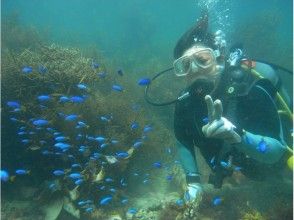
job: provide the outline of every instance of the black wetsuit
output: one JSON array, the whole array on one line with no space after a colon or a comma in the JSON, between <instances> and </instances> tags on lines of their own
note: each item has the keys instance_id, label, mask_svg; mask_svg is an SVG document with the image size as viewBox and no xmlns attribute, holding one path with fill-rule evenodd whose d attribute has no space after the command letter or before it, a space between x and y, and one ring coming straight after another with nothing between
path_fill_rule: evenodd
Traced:
<instances>
[{"instance_id":1,"label":"black wetsuit","mask_svg":"<svg viewBox=\"0 0 294 220\"><path fill-rule=\"evenodd\" d=\"M276 90L265 80L257 80L247 71L240 68L233 70L226 70L223 75L217 89L212 92L213 86L209 83L202 80L198 80L188 88L185 92L189 91L190 96L176 103L174 118L174 130L177 140L189 150L195 157L194 146L197 146L208 164L215 174L211 176L210 181L217 187L221 187L223 178L232 174L232 170L228 170L219 165L212 164L212 158L216 161L220 160L219 155L223 145L223 141L219 139L209 138L204 137L201 127L207 123L207 106L205 102L204 96L210 94L213 100L220 99L223 105L223 116L233 123L236 127L244 129L253 133L274 138L282 142L280 121L275 104L273 101ZM241 172L248 177L257 180L263 180L268 174L272 175L276 173L276 169L280 169L281 163L277 163L274 165L263 164L237 151L237 147L233 147L231 151L226 156L232 156L234 165L242 167ZM240 73L231 73L236 71Z\"/></svg>"}]
</instances>

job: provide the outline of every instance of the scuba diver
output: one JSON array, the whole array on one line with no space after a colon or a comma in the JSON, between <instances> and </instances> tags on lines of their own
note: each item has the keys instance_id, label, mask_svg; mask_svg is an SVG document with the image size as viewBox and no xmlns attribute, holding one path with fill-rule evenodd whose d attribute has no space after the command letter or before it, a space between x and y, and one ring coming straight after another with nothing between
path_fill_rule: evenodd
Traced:
<instances>
[{"instance_id":1,"label":"scuba diver","mask_svg":"<svg viewBox=\"0 0 294 220\"><path fill-rule=\"evenodd\" d=\"M217 188L221 187L225 177L231 176L234 170L242 172L246 177L255 180L264 180L269 177L276 178L281 175L281 171L288 159L292 161L292 149L288 147L284 137L284 133L281 118L286 117L291 119L289 130L292 126L292 112L289 108L290 100L285 91L280 84L279 78L271 65L250 60L245 57L241 45L237 45L231 48L227 56L225 36L222 31L218 31L214 34L208 33L208 15L204 14L193 27L180 38L174 49L174 59L173 68L177 77L185 77L188 86L179 96L175 102L174 123L174 131L181 163L186 174L187 192L191 202L202 194L201 177L201 172L198 168L195 153L195 148L199 148L200 152L211 169L212 173L209 178L209 182ZM280 112L279 107L285 109ZM146 100L152 104L150 100Z\"/></svg>"}]
</instances>

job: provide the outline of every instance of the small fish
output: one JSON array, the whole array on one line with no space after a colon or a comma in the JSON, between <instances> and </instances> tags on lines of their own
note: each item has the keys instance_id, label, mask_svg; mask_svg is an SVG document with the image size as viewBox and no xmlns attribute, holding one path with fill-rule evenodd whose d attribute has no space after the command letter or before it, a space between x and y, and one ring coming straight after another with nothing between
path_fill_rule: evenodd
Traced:
<instances>
[{"instance_id":1,"label":"small fish","mask_svg":"<svg viewBox=\"0 0 294 220\"><path fill-rule=\"evenodd\" d=\"M227 168L231 167L230 166L229 163L225 162L226 161L221 161L220 163L222 167Z\"/></svg>"},{"instance_id":2,"label":"small fish","mask_svg":"<svg viewBox=\"0 0 294 220\"><path fill-rule=\"evenodd\" d=\"M79 201L78 204L79 206L83 206L87 203L86 202L82 200L83 201Z\"/></svg>"},{"instance_id":3,"label":"small fish","mask_svg":"<svg viewBox=\"0 0 294 220\"><path fill-rule=\"evenodd\" d=\"M99 136L94 139L100 143L103 143L106 139L106 138L102 136Z\"/></svg>"},{"instance_id":4,"label":"small fish","mask_svg":"<svg viewBox=\"0 0 294 220\"><path fill-rule=\"evenodd\" d=\"M137 213L137 209L133 208L129 208L127 212L128 213L133 215Z\"/></svg>"},{"instance_id":5,"label":"small fish","mask_svg":"<svg viewBox=\"0 0 294 220\"><path fill-rule=\"evenodd\" d=\"M114 188L110 188L109 191L113 193L117 192L116 191L116 189Z\"/></svg>"},{"instance_id":6,"label":"small fish","mask_svg":"<svg viewBox=\"0 0 294 220\"><path fill-rule=\"evenodd\" d=\"M65 96L61 96L59 99L59 102L62 103L70 102L71 100L71 99Z\"/></svg>"},{"instance_id":7,"label":"small fish","mask_svg":"<svg viewBox=\"0 0 294 220\"><path fill-rule=\"evenodd\" d=\"M215 163L215 157L214 155L210 161L210 164L214 165Z\"/></svg>"},{"instance_id":8,"label":"small fish","mask_svg":"<svg viewBox=\"0 0 294 220\"><path fill-rule=\"evenodd\" d=\"M139 124L138 123L134 121L133 123L132 121L131 128L133 130L139 128Z\"/></svg>"},{"instance_id":9,"label":"small fish","mask_svg":"<svg viewBox=\"0 0 294 220\"><path fill-rule=\"evenodd\" d=\"M118 144L120 142L117 140L113 139L112 141L111 139L111 144Z\"/></svg>"},{"instance_id":10,"label":"small fish","mask_svg":"<svg viewBox=\"0 0 294 220\"><path fill-rule=\"evenodd\" d=\"M47 72L47 68L45 66L41 65L39 65L38 68L38 72L41 74L45 74Z\"/></svg>"},{"instance_id":11,"label":"small fish","mask_svg":"<svg viewBox=\"0 0 294 220\"><path fill-rule=\"evenodd\" d=\"M60 142L58 144L57 142L54 146L62 150L66 150L69 149L70 145L66 143Z\"/></svg>"},{"instance_id":12,"label":"small fish","mask_svg":"<svg viewBox=\"0 0 294 220\"><path fill-rule=\"evenodd\" d=\"M23 175L30 174L30 171L29 170L19 169L14 172L18 175Z\"/></svg>"},{"instance_id":13,"label":"small fish","mask_svg":"<svg viewBox=\"0 0 294 220\"><path fill-rule=\"evenodd\" d=\"M65 117L66 122L67 121L74 121L78 119L78 115L74 114L72 114Z\"/></svg>"},{"instance_id":14,"label":"small fish","mask_svg":"<svg viewBox=\"0 0 294 220\"><path fill-rule=\"evenodd\" d=\"M9 179L9 173L8 172L4 170L0 170L1 178L1 182L4 181L2 182L7 182Z\"/></svg>"},{"instance_id":15,"label":"small fish","mask_svg":"<svg viewBox=\"0 0 294 220\"><path fill-rule=\"evenodd\" d=\"M112 178L108 177L106 179L105 177L105 182L110 183L110 182L114 182L114 180Z\"/></svg>"},{"instance_id":16,"label":"small fish","mask_svg":"<svg viewBox=\"0 0 294 220\"><path fill-rule=\"evenodd\" d=\"M8 107L13 108L20 108L20 106L19 102L15 101L9 101L6 103Z\"/></svg>"},{"instance_id":17,"label":"small fish","mask_svg":"<svg viewBox=\"0 0 294 220\"><path fill-rule=\"evenodd\" d=\"M16 134L21 135L26 135L28 133L24 131L21 131Z\"/></svg>"},{"instance_id":18,"label":"small fish","mask_svg":"<svg viewBox=\"0 0 294 220\"><path fill-rule=\"evenodd\" d=\"M32 72L33 68L30 66L26 66L22 68L22 72L27 74Z\"/></svg>"},{"instance_id":19,"label":"small fish","mask_svg":"<svg viewBox=\"0 0 294 220\"><path fill-rule=\"evenodd\" d=\"M115 153L118 158L124 159L128 157L129 155L127 152L123 151L119 152L117 152Z\"/></svg>"},{"instance_id":20,"label":"small fish","mask_svg":"<svg viewBox=\"0 0 294 220\"><path fill-rule=\"evenodd\" d=\"M82 177L83 176L79 173L71 173L69 176L70 178L76 180L77 179L81 179Z\"/></svg>"},{"instance_id":21,"label":"small fish","mask_svg":"<svg viewBox=\"0 0 294 220\"><path fill-rule=\"evenodd\" d=\"M81 83L76 85L78 86L77 87L82 90L87 90L88 88L89 87L85 84Z\"/></svg>"},{"instance_id":22,"label":"small fish","mask_svg":"<svg viewBox=\"0 0 294 220\"><path fill-rule=\"evenodd\" d=\"M91 66L94 70L95 69L99 68L99 64L93 61L92 62Z\"/></svg>"},{"instance_id":23,"label":"small fish","mask_svg":"<svg viewBox=\"0 0 294 220\"><path fill-rule=\"evenodd\" d=\"M209 120L208 117L204 117L202 120L204 124L208 124Z\"/></svg>"},{"instance_id":24,"label":"small fish","mask_svg":"<svg viewBox=\"0 0 294 220\"><path fill-rule=\"evenodd\" d=\"M151 82L152 81L148 78L142 78L138 80L138 85L145 86L145 85L149 85Z\"/></svg>"},{"instance_id":25,"label":"small fish","mask_svg":"<svg viewBox=\"0 0 294 220\"><path fill-rule=\"evenodd\" d=\"M127 186L127 183L126 183L124 178L123 177L120 181L121 185L123 186Z\"/></svg>"},{"instance_id":26,"label":"small fish","mask_svg":"<svg viewBox=\"0 0 294 220\"><path fill-rule=\"evenodd\" d=\"M105 78L107 74L106 72L100 72L96 74L98 75L97 76L100 78Z\"/></svg>"},{"instance_id":27,"label":"small fish","mask_svg":"<svg viewBox=\"0 0 294 220\"><path fill-rule=\"evenodd\" d=\"M153 167L157 168L161 168L162 167L162 163L158 161L153 163Z\"/></svg>"},{"instance_id":28,"label":"small fish","mask_svg":"<svg viewBox=\"0 0 294 220\"><path fill-rule=\"evenodd\" d=\"M93 207L89 207L84 210L88 213L92 213L94 211Z\"/></svg>"},{"instance_id":29,"label":"small fish","mask_svg":"<svg viewBox=\"0 0 294 220\"><path fill-rule=\"evenodd\" d=\"M144 179L143 182L143 184L147 184L149 181L149 179Z\"/></svg>"},{"instance_id":30,"label":"small fish","mask_svg":"<svg viewBox=\"0 0 294 220\"><path fill-rule=\"evenodd\" d=\"M86 100L82 97L80 96L72 96L70 99L71 102L76 103L82 103Z\"/></svg>"},{"instance_id":31,"label":"small fish","mask_svg":"<svg viewBox=\"0 0 294 220\"><path fill-rule=\"evenodd\" d=\"M264 153L268 150L268 146L266 142L265 142L263 138L258 144L258 147L256 148L259 152Z\"/></svg>"},{"instance_id":32,"label":"small fish","mask_svg":"<svg viewBox=\"0 0 294 220\"><path fill-rule=\"evenodd\" d=\"M68 137L63 136L59 136L55 138L55 141L59 142L63 142L69 139Z\"/></svg>"},{"instance_id":33,"label":"small fish","mask_svg":"<svg viewBox=\"0 0 294 220\"><path fill-rule=\"evenodd\" d=\"M128 199L122 199L121 202L123 204L127 204L128 203Z\"/></svg>"},{"instance_id":34,"label":"small fish","mask_svg":"<svg viewBox=\"0 0 294 220\"><path fill-rule=\"evenodd\" d=\"M27 144L31 142L31 140L29 139L22 139L21 141L23 144Z\"/></svg>"},{"instance_id":35,"label":"small fish","mask_svg":"<svg viewBox=\"0 0 294 220\"><path fill-rule=\"evenodd\" d=\"M56 176L61 176L65 174L66 173L62 170L57 170L53 171L53 174Z\"/></svg>"},{"instance_id":36,"label":"small fish","mask_svg":"<svg viewBox=\"0 0 294 220\"><path fill-rule=\"evenodd\" d=\"M78 121L77 123L80 128L89 127L86 123L82 121Z\"/></svg>"},{"instance_id":37,"label":"small fish","mask_svg":"<svg viewBox=\"0 0 294 220\"><path fill-rule=\"evenodd\" d=\"M106 186L102 186L101 185L100 190L104 191L102 190L105 190Z\"/></svg>"},{"instance_id":38,"label":"small fish","mask_svg":"<svg viewBox=\"0 0 294 220\"><path fill-rule=\"evenodd\" d=\"M100 145L101 150L102 149L107 147L108 146L110 145L108 143L104 143Z\"/></svg>"},{"instance_id":39,"label":"small fish","mask_svg":"<svg viewBox=\"0 0 294 220\"><path fill-rule=\"evenodd\" d=\"M83 179L79 179L75 181L75 185L80 185L85 181Z\"/></svg>"},{"instance_id":40,"label":"small fish","mask_svg":"<svg viewBox=\"0 0 294 220\"><path fill-rule=\"evenodd\" d=\"M236 171L240 171L242 168L238 166L237 166L233 169Z\"/></svg>"},{"instance_id":41,"label":"small fish","mask_svg":"<svg viewBox=\"0 0 294 220\"><path fill-rule=\"evenodd\" d=\"M123 73L122 69L119 69L117 72L118 75L123 76Z\"/></svg>"},{"instance_id":42,"label":"small fish","mask_svg":"<svg viewBox=\"0 0 294 220\"><path fill-rule=\"evenodd\" d=\"M168 154L171 154L172 153L171 148L168 147L166 150Z\"/></svg>"},{"instance_id":43,"label":"small fish","mask_svg":"<svg viewBox=\"0 0 294 220\"><path fill-rule=\"evenodd\" d=\"M72 164L71 167L74 168L81 168L83 167L79 164Z\"/></svg>"},{"instance_id":44,"label":"small fish","mask_svg":"<svg viewBox=\"0 0 294 220\"><path fill-rule=\"evenodd\" d=\"M105 122L110 122L112 118L112 116L101 116L100 119Z\"/></svg>"},{"instance_id":45,"label":"small fish","mask_svg":"<svg viewBox=\"0 0 294 220\"><path fill-rule=\"evenodd\" d=\"M153 127L150 125L146 125L143 130L144 134L145 133L149 132L153 130Z\"/></svg>"},{"instance_id":46,"label":"small fish","mask_svg":"<svg viewBox=\"0 0 294 220\"><path fill-rule=\"evenodd\" d=\"M138 148L138 147L142 146L143 142L141 141L136 141L133 145L134 148Z\"/></svg>"},{"instance_id":47,"label":"small fish","mask_svg":"<svg viewBox=\"0 0 294 220\"><path fill-rule=\"evenodd\" d=\"M218 197L214 197L212 201L212 204L215 206L217 206L221 204L222 200L221 198L217 196Z\"/></svg>"},{"instance_id":48,"label":"small fish","mask_svg":"<svg viewBox=\"0 0 294 220\"><path fill-rule=\"evenodd\" d=\"M169 181L172 181L173 177L173 175L169 175L165 178Z\"/></svg>"},{"instance_id":49,"label":"small fish","mask_svg":"<svg viewBox=\"0 0 294 220\"><path fill-rule=\"evenodd\" d=\"M48 125L49 123L47 120L43 119L36 119L38 120L33 120L33 125L38 126L42 126L40 127Z\"/></svg>"},{"instance_id":50,"label":"small fish","mask_svg":"<svg viewBox=\"0 0 294 220\"><path fill-rule=\"evenodd\" d=\"M112 200L112 196L106 196L102 198L99 203L101 205L108 205Z\"/></svg>"},{"instance_id":51,"label":"small fish","mask_svg":"<svg viewBox=\"0 0 294 220\"><path fill-rule=\"evenodd\" d=\"M184 204L184 200L180 199L177 199L179 200L175 200L177 201L175 202L177 206L178 206L182 207Z\"/></svg>"},{"instance_id":52,"label":"small fish","mask_svg":"<svg viewBox=\"0 0 294 220\"><path fill-rule=\"evenodd\" d=\"M112 88L114 91L122 92L123 91L123 87L119 85L113 85Z\"/></svg>"}]
</instances>

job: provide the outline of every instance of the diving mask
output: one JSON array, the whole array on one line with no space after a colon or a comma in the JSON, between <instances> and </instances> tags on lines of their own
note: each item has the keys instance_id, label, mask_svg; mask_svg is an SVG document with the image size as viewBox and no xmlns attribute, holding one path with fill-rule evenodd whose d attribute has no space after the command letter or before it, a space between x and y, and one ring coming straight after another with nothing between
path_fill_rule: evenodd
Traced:
<instances>
[{"instance_id":1,"label":"diving mask","mask_svg":"<svg viewBox=\"0 0 294 220\"><path fill-rule=\"evenodd\" d=\"M213 50L209 48L196 48L196 50L193 50L174 61L173 66L174 66L175 74L178 76L184 76L188 74L192 69L194 71L192 72L197 72L199 68L204 70L207 69L213 65L216 64L216 59L220 54L218 50Z\"/></svg>"}]
</instances>

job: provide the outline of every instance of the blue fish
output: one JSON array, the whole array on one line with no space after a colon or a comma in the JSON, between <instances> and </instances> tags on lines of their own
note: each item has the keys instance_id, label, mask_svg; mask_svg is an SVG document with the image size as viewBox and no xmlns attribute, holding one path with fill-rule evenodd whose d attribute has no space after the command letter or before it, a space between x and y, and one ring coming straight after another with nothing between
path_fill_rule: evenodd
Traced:
<instances>
[{"instance_id":1,"label":"blue fish","mask_svg":"<svg viewBox=\"0 0 294 220\"><path fill-rule=\"evenodd\" d=\"M87 90L88 88L86 84L81 83L77 85L78 88L82 90Z\"/></svg>"},{"instance_id":2,"label":"blue fish","mask_svg":"<svg viewBox=\"0 0 294 220\"><path fill-rule=\"evenodd\" d=\"M24 139L20 141L24 144L27 144L31 142L29 139Z\"/></svg>"},{"instance_id":3,"label":"blue fish","mask_svg":"<svg viewBox=\"0 0 294 220\"><path fill-rule=\"evenodd\" d=\"M101 150L102 149L107 147L108 146L110 145L108 143L104 143L100 145Z\"/></svg>"},{"instance_id":4,"label":"blue fish","mask_svg":"<svg viewBox=\"0 0 294 220\"><path fill-rule=\"evenodd\" d=\"M94 207L89 207L84 210L88 213L92 213L94 209L92 208Z\"/></svg>"},{"instance_id":5,"label":"blue fish","mask_svg":"<svg viewBox=\"0 0 294 220\"><path fill-rule=\"evenodd\" d=\"M237 166L233 169L236 171L240 171L242 168L238 166Z\"/></svg>"},{"instance_id":6,"label":"blue fish","mask_svg":"<svg viewBox=\"0 0 294 220\"><path fill-rule=\"evenodd\" d=\"M93 61L92 62L91 66L94 70L95 69L99 68L99 64Z\"/></svg>"},{"instance_id":7,"label":"blue fish","mask_svg":"<svg viewBox=\"0 0 294 220\"><path fill-rule=\"evenodd\" d=\"M106 179L105 177L105 182L110 183L110 182L114 182L114 180L112 178L108 177Z\"/></svg>"},{"instance_id":8,"label":"blue fish","mask_svg":"<svg viewBox=\"0 0 294 220\"><path fill-rule=\"evenodd\" d=\"M127 213L132 214L133 214L133 215L137 213L137 209L133 208L129 208L127 212Z\"/></svg>"},{"instance_id":9,"label":"blue fish","mask_svg":"<svg viewBox=\"0 0 294 220\"><path fill-rule=\"evenodd\" d=\"M33 120L33 125L38 126L45 126L49 124L49 122L47 120L43 119L36 119L38 120Z\"/></svg>"},{"instance_id":10,"label":"blue fish","mask_svg":"<svg viewBox=\"0 0 294 220\"><path fill-rule=\"evenodd\" d=\"M119 152L117 152L115 153L118 158L124 159L128 157L129 155L127 152L123 151Z\"/></svg>"},{"instance_id":11,"label":"blue fish","mask_svg":"<svg viewBox=\"0 0 294 220\"><path fill-rule=\"evenodd\" d=\"M123 186L127 186L127 183L126 183L124 178L123 177L120 181L121 185Z\"/></svg>"},{"instance_id":12,"label":"blue fish","mask_svg":"<svg viewBox=\"0 0 294 220\"><path fill-rule=\"evenodd\" d=\"M18 175L25 175L30 173L30 171L29 170L19 169L14 172Z\"/></svg>"},{"instance_id":13,"label":"blue fish","mask_svg":"<svg viewBox=\"0 0 294 220\"><path fill-rule=\"evenodd\" d=\"M226 168L230 167L229 163L225 162L226 161L221 161L220 163L222 167Z\"/></svg>"},{"instance_id":14,"label":"blue fish","mask_svg":"<svg viewBox=\"0 0 294 220\"><path fill-rule=\"evenodd\" d=\"M133 130L139 128L139 124L138 123L134 121L133 123L132 121L131 128Z\"/></svg>"},{"instance_id":15,"label":"blue fish","mask_svg":"<svg viewBox=\"0 0 294 220\"><path fill-rule=\"evenodd\" d=\"M221 198L217 196L218 197L214 197L212 201L212 204L215 206L217 206L221 204L222 200Z\"/></svg>"},{"instance_id":16,"label":"blue fish","mask_svg":"<svg viewBox=\"0 0 294 220\"><path fill-rule=\"evenodd\" d=\"M8 172L4 170L0 170L1 177L1 181L6 182L9 180L9 173Z\"/></svg>"},{"instance_id":17,"label":"blue fish","mask_svg":"<svg viewBox=\"0 0 294 220\"><path fill-rule=\"evenodd\" d=\"M123 91L123 87L119 85L113 85L112 88L114 91L122 92Z\"/></svg>"},{"instance_id":18,"label":"blue fish","mask_svg":"<svg viewBox=\"0 0 294 220\"><path fill-rule=\"evenodd\" d=\"M258 147L256 148L259 152L264 153L268 150L268 146L266 142L265 142L263 138L258 144Z\"/></svg>"},{"instance_id":19,"label":"blue fish","mask_svg":"<svg viewBox=\"0 0 294 220\"><path fill-rule=\"evenodd\" d=\"M71 102L76 103L82 103L86 100L82 97L80 96L73 96L70 98Z\"/></svg>"},{"instance_id":20,"label":"blue fish","mask_svg":"<svg viewBox=\"0 0 294 220\"><path fill-rule=\"evenodd\" d=\"M151 81L149 78L141 78L140 80L139 78L138 85L139 85L143 86L148 85L152 82Z\"/></svg>"},{"instance_id":21,"label":"blue fish","mask_svg":"<svg viewBox=\"0 0 294 220\"><path fill-rule=\"evenodd\" d=\"M63 142L69 139L68 137L60 136L59 136L55 138L55 141L59 142Z\"/></svg>"},{"instance_id":22,"label":"blue fish","mask_svg":"<svg viewBox=\"0 0 294 220\"><path fill-rule=\"evenodd\" d=\"M13 108L20 108L20 106L19 102L15 101L9 101L6 103L8 107Z\"/></svg>"},{"instance_id":23,"label":"blue fish","mask_svg":"<svg viewBox=\"0 0 294 220\"><path fill-rule=\"evenodd\" d=\"M202 120L204 124L208 124L209 120L208 117L204 117Z\"/></svg>"},{"instance_id":24,"label":"blue fish","mask_svg":"<svg viewBox=\"0 0 294 220\"><path fill-rule=\"evenodd\" d=\"M153 130L153 127L150 125L146 125L143 130L144 134L145 133L149 132Z\"/></svg>"},{"instance_id":25,"label":"blue fish","mask_svg":"<svg viewBox=\"0 0 294 220\"><path fill-rule=\"evenodd\" d=\"M47 68L45 66L41 65L39 65L38 68L38 72L41 74L45 74L47 72Z\"/></svg>"},{"instance_id":26,"label":"blue fish","mask_svg":"<svg viewBox=\"0 0 294 220\"><path fill-rule=\"evenodd\" d=\"M113 139L112 141L111 139L111 144L118 144L120 142L117 140Z\"/></svg>"},{"instance_id":27,"label":"blue fish","mask_svg":"<svg viewBox=\"0 0 294 220\"><path fill-rule=\"evenodd\" d=\"M105 78L107 74L106 72L100 72L96 74L98 75L97 76L100 78Z\"/></svg>"},{"instance_id":28,"label":"blue fish","mask_svg":"<svg viewBox=\"0 0 294 220\"><path fill-rule=\"evenodd\" d=\"M21 135L26 135L28 133L24 131L21 131L16 134Z\"/></svg>"},{"instance_id":29,"label":"blue fish","mask_svg":"<svg viewBox=\"0 0 294 220\"><path fill-rule=\"evenodd\" d=\"M76 180L77 179L81 179L82 177L83 176L79 173L71 173L69 176L70 178Z\"/></svg>"},{"instance_id":30,"label":"blue fish","mask_svg":"<svg viewBox=\"0 0 294 220\"><path fill-rule=\"evenodd\" d=\"M153 163L153 167L157 168L161 168L162 167L162 163L158 161Z\"/></svg>"},{"instance_id":31,"label":"blue fish","mask_svg":"<svg viewBox=\"0 0 294 220\"><path fill-rule=\"evenodd\" d=\"M82 168L81 165L76 163L77 164L72 164L71 167L74 168Z\"/></svg>"},{"instance_id":32,"label":"blue fish","mask_svg":"<svg viewBox=\"0 0 294 220\"><path fill-rule=\"evenodd\" d=\"M180 199L177 199L179 200L175 200L177 201L175 202L177 206L178 206L182 207L184 204L184 200Z\"/></svg>"},{"instance_id":33,"label":"blue fish","mask_svg":"<svg viewBox=\"0 0 294 220\"><path fill-rule=\"evenodd\" d=\"M62 170L57 170L53 171L53 174L56 176L61 176L65 174L66 173Z\"/></svg>"},{"instance_id":34,"label":"blue fish","mask_svg":"<svg viewBox=\"0 0 294 220\"><path fill-rule=\"evenodd\" d=\"M79 179L75 181L75 185L80 185L85 181L83 179Z\"/></svg>"},{"instance_id":35,"label":"blue fish","mask_svg":"<svg viewBox=\"0 0 294 220\"><path fill-rule=\"evenodd\" d=\"M118 75L123 76L123 72L122 69L120 69L117 71Z\"/></svg>"},{"instance_id":36,"label":"blue fish","mask_svg":"<svg viewBox=\"0 0 294 220\"><path fill-rule=\"evenodd\" d=\"M107 139L105 137L99 136L94 139L100 143L102 143Z\"/></svg>"},{"instance_id":37,"label":"blue fish","mask_svg":"<svg viewBox=\"0 0 294 220\"><path fill-rule=\"evenodd\" d=\"M169 181L172 181L173 177L173 175L169 175L165 178Z\"/></svg>"},{"instance_id":38,"label":"blue fish","mask_svg":"<svg viewBox=\"0 0 294 220\"><path fill-rule=\"evenodd\" d=\"M22 68L22 72L27 74L32 72L33 68L30 66L26 66Z\"/></svg>"},{"instance_id":39,"label":"blue fish","mask_svg":"<svg viewBox=\"0 0 294 220\"><path fill-rule=\"evenodd\" d=\"M112 196L106 196L102 198L99 203L101 205L108 205L112 200Z\"/></svg>"},{"instance_id":40,"label":"blue fish","mask_svg":"<svg viewBox=\"0 0 294 220\"><path fill-rule=\"evenodd\" d=\"M67 121L74 121L78 119L78 115L74 114L72 114L65 117L66 122Z\"/></svg>"},{"instance_id":41,"label":"blue fish","mask_svg":"<svg viewBox=\"0 0 294 220\"><path fill-rule=\"evenodd\" d=\"M78 121L77 123L80 128L89 127L86 123L82 121Z\"/></svg>"},{"instance_id":42,"label":"blue fish","mask_svg":"<svg viewBox=\"0 0 294 220\"><path fill-rule=\"evenodd\" d=\"M116 191L116 189L114 188L110 188L109 191L113 193L117 192Z\"/></svg>"},{"instance_id":43,"label":"blue fish","mask_svg":"<svg viewBox=\"0 0 294 220\"><path fill-rule=\"evenodd\" d=\"M141 141L136 141L133 145L134 148L138 148L138 147L142 146L143 142Z\"/></svg>"},{"instance_id":44,"label":"blue fish","mask_svg":"<svg viewBox=\"0 0 294 220\"><path fill-rule=\"evenodd\" d=\"M62 150L68 150L70 146L69 144L61 142L57 143L54 145L54 146Z\"/></svg>"},{"instance_id":45,"label":"blue fish","mask_svg":"<svg viewBox=\"0 0 294 220\"><path fill-rule=\"evenodd\" d=\"M128 199L122 199L121 202L123 204L127 204L128 203Z\"/></svg>"},{"instance_id":46,"label":"blue fish","mask_svg":"<svg viewBox=\"0 0 294 220\"><path fill-rule=\"evenodd\" d=\"M59 99L59 102L62 103L70 102L71 100L71 99L65 96L61 96Z\"/></svg>"},{"instance_id":47,"label":"blue fish","mask_svg":"<svg viewBox=\"0 0 294 220\"><path fill-rule=\"evenodd\" d=\"M101 116L100 119L105 122L110 122L112 118L112 116Z\"/></svg>"}]
</instances>

